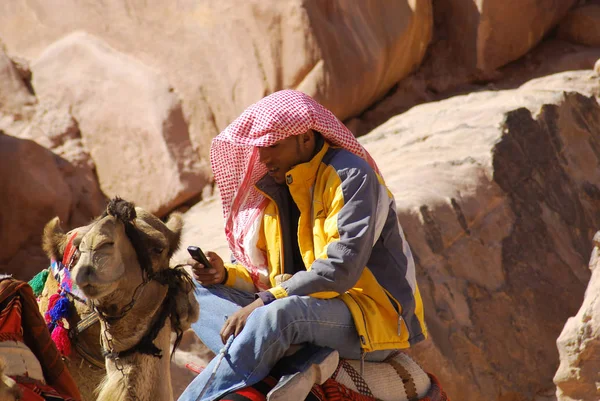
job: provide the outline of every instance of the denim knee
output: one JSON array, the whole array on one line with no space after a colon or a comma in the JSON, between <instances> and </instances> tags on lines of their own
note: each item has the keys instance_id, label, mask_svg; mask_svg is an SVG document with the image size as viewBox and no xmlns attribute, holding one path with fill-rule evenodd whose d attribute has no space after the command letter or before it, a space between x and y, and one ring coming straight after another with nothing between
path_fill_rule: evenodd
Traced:
<instances>
[{"instance_id":1,"label":"denim knee","mask_svg":"<svg viewBox=\"0 0 600 401\"><path fill-rule=\"evenodd\" d=\"M254 310L251 315L256 326L260 328L261 332L273 331L279 333L284 330L298 320L305 320L303 309L304 304L301 300L301 296L290 296L285 298L279 299L263 307L260 307Z\"/></svg>"}]
</instances>

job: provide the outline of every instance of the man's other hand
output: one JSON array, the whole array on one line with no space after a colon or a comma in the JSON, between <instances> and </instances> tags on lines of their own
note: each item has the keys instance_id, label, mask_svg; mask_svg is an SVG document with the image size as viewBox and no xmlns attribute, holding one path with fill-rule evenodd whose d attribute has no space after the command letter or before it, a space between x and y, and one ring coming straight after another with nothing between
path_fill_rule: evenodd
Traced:
<instances>
[{"instance_id":1,"label":"man's other hand","mask_svg":"<svg viewBox=\"0 0 600 401\"><path fill-rule=\"evenodd\" d=\"M212 267L208 268L194 259L191 258L187 260L187 264L191 266L194 278L202 285L206 286L223 283L225 278L225 267L222 258L215 253L210 251L205 254Z\"/></svg>"},{"instance_id":2,"label":"man's other hand","mask_svg":"<svg viewBox=\"0 0 600 401\"><path fill-rule=\"evenodd\" d=\"M253 311L259 307L264 306L263 301L259 298L250 304L244 307L237 311L231 316L228 318L220 332L220 334L223 344L225 344L228 338L233 334L236 336L241 332L245 325L248 317L251 313Z\"/></svg>"}]
</instances>

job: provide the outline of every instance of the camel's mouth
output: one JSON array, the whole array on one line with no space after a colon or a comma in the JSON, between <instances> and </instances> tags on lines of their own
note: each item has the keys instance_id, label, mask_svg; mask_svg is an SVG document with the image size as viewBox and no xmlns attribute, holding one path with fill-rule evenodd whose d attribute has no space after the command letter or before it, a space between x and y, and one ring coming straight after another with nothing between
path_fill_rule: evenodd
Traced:
<instances>
[{"instance_id":1,"label":"camel's mouth","mask_svg":"<svg viewBox=\"0 0 600 401\"><path fill-rule=\"evenodd\" d=\"M99 298L110 293L110 285L99 285L87 283L79 287L86 297L93 299Z\"/></svg>"}]
</instances>

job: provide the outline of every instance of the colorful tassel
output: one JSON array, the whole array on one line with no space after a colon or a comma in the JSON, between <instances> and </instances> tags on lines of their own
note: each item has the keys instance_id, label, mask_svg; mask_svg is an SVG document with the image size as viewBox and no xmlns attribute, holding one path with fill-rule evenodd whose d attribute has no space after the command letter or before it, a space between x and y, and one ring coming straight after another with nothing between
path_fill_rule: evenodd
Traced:
<instances>
[{"instance_id":1,"label":"colorful tassel","mask_svg":"<svg viewBox=\"0 0 600 401\"><path fill-rule=\"evenodd\" d=\"M51 337L56 345L58 350L65 356L69 356L71 352L71 344L70 340L68 336L68 331L62 326L58 325L52 332Z\"/></svg>"},{"instance_id":2,"label":"colorful tassel","mask_svg":"<svg viewBox=\"0 0 600 401\"><path fill-rule=\"evenodd\" d=\"M45 284L49 274L49 271L50 270L46 269L41 271L32 278L28 283L31 287L33 290L35 296L38 297L42 292L45 286Z\"/></svg>"},{"instance_id":3,"label":"colorful tassel","mask_svg":"<svg viewBox=\"0 0 600 401\"><path fill-rule=\"evenodd\" d=\"M48 312L52 321L55 322L60 320L63 318L68 318L69 314L70 307L70 303L69 299L65 296L60 296L58 300L55 303L51 309L50 306Z\"/></svg>"},{"instance_id":4,"label":"colorful tassel","mask_svg":"<svg viewBox=\"0 0 600 401\"><path fill-rule=\"evenodd\" d=\"M53 294L53 295L49 297L47 310L44 315L46 323L51 323L52 319L50 314L50 310L52 310L60 297L60 295L58 294Z\"/></svg>"}]
</instances>

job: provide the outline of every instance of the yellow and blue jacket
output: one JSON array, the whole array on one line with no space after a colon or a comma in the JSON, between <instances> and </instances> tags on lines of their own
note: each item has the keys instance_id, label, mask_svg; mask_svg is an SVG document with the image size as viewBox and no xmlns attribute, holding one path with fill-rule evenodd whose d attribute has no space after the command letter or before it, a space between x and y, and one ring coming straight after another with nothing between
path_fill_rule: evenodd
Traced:
<instances>
[{"instance_id":1,"label":"yellow and blue jacket","mask_svg":"<svg viewBox=\"0 0 600 401\"><path fill-rule=\"evenodd\" d=\"M257 247L264 252L268 263L271 287L266 294L258 294L264 299L278 299L289 296L311 296L324 299L338 297L346 303L352 314L364 352L386 349L407 348L427 337L422 301L415 276L415 267L411 252L398 223L394 201L380 176L361 158L344 149L332 147L325 143L312 160L294 167L287 173L286 180L289 191L300 212L297 235L300 254L304 265L300 271L293 263L291 240L289 214L279 212L290 205L285 204L288 189L277 184L267 175L255 185L270 201L265 209ZM247 290L254 287L248 269L238 264L226 264L228 276L225 285ZM287 274L289 278L282 282L278 279Z\"/></svg>"}]
</instances>

